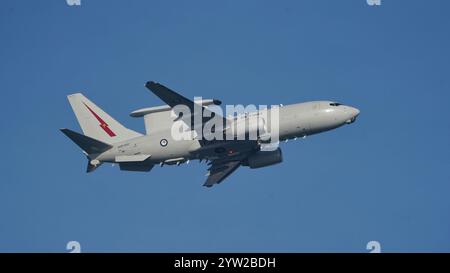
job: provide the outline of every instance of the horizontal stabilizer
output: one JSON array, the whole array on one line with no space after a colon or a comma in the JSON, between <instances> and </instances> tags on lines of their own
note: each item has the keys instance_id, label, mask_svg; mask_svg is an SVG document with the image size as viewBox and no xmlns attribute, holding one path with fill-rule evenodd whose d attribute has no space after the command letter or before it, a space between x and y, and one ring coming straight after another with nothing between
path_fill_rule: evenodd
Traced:
<instances>
[{"instance_id":1,"label":"horizontal stabilizer","mask_svg":"<svg viewBox=\"0 0 450 273\"><path fill-rule=\"evenodd\" d=\"M68 129L59 129L84 151L88 154L97 154L102 153L108 150L114 146L110 145L95 139L89 137L78 133Z\"/></svg>"}]
</instances>

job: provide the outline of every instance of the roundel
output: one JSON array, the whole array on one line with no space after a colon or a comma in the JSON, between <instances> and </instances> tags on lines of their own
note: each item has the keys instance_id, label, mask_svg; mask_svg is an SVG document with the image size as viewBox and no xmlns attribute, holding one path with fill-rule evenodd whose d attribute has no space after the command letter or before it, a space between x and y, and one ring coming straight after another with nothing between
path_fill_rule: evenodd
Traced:
<instances>
[{"instance_id":1,"label":"roundel","mask_svg":"<svg viewBox=\"0 0 450 273\"><path fill-rule=\"evenodd\" d=\"M166 139L162 139L160 142L160 144L163 148L164 147L168 145L168 141Z\"/></svg>"}]
</instances>

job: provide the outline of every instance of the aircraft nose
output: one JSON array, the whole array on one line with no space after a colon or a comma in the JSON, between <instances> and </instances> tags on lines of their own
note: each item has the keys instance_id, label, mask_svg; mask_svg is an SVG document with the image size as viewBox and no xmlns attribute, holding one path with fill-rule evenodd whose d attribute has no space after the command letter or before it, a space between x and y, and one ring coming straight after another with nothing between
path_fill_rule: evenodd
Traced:
<instances>
[{"instance_id":1,"label":"aircraft nose","mask_svg":"<svg viewBox=\"0 0 450 273\"><path fill-rule=\"evenodd\" d=\"M360 114L360 110L356 108L352 107L351 106L351 110L352 114L355 118Z\"/></svg>"},{"instance_id":2,"label":"aircraft nose","mask_svg":"<svg viewBox=\"0 0 450 273\"><path fill-rule=\"evenodd\" d=\"M346 122L346 123L350 124L354 122L355 122L356 119L360 113L360 110L356 108L352 107L349 107L349 111L350 117Z\"/></svg>"}]
</instances>

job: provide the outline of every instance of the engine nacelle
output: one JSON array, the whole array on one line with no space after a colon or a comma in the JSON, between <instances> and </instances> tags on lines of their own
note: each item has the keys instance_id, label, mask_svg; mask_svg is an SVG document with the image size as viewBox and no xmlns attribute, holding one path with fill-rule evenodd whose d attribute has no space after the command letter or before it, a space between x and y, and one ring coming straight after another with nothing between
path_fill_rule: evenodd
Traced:
<instances>
[{"instance_id":1,"label":"engine nacelle","mask_svg":"<svg viewBox=\"0 0 450 273\"><path fill-rule=\"evenodd\" d=\"M256 153L248 158L246 166L248 166L253 169L255 168L259 168L274 165L282 162L283 161L281 149L279 147L277 150L271 151L260 151Z\"/></svg>"}]
</instances>

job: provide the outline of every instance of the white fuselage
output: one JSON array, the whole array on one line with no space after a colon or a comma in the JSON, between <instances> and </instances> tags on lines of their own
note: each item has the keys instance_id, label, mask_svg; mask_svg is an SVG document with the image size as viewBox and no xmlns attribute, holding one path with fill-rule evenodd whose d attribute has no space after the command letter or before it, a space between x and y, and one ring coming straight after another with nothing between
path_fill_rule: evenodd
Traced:
<instances>
[{"instance_id":1,"label":"white fuselage","mask_svg":"<svg viewBox=\"0 0 450 273\"><path fill-rule=\"evenodd\" d=\"M278 108L279 114L279 141L316 134L337 128L348 123L352 123L359 114L359 110L352 107L339 104L329 101L314 101L283 106ZM161 163L170 164L180 163L194 159L200 159L195 152L202 148L198 139L182 140L173 140L171 133L171 127L166 130L162 130L119 143L115 144L113 148L98 156L96 159L106 162L116 162L117 156L130 156L149 155L148 159L155 164ZM238 123L247 117L243 116L233 120Z\"/></svg>"}]
</instances>

